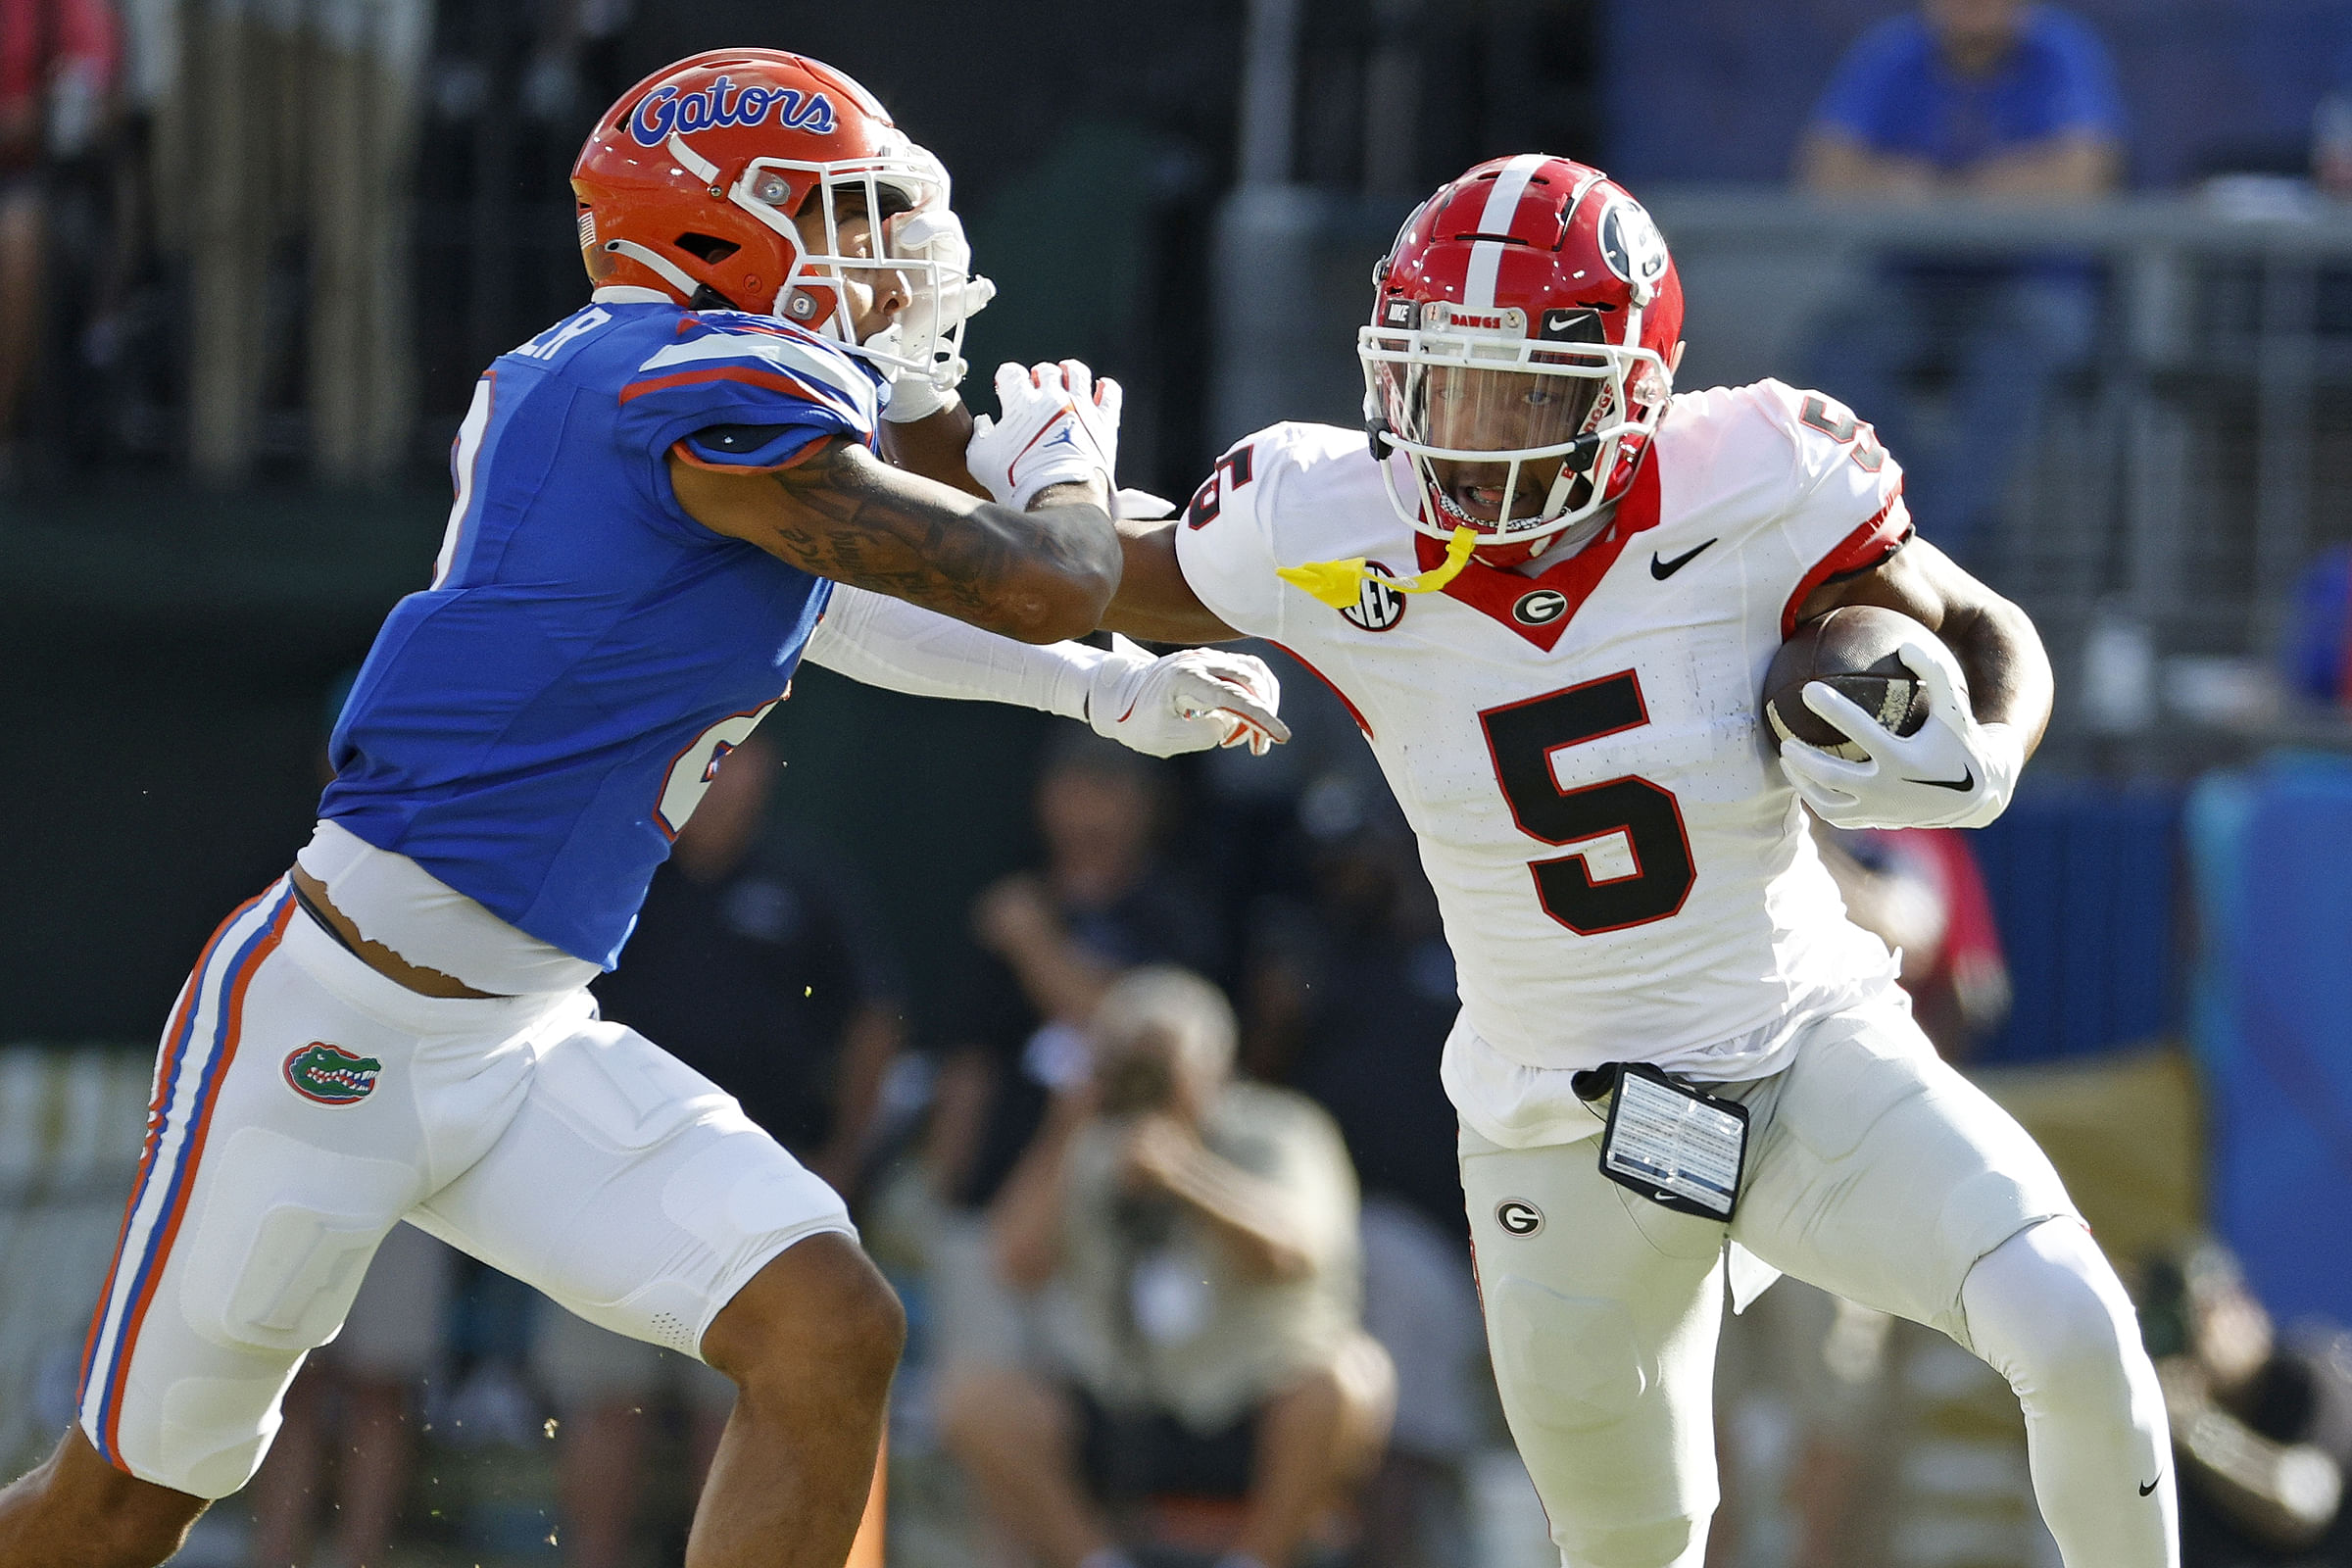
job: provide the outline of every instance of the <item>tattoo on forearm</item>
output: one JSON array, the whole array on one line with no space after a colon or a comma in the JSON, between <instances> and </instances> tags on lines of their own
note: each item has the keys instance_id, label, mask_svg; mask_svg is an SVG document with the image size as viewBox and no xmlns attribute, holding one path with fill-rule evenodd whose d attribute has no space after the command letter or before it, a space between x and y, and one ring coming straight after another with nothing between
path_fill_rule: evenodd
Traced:
<instances>
[{"instance_id":1,"label":"tattoo on forearm","mask_svg":"<svg viewBox=\"0 0 2352 1568\"><path fill-rule=\"evenodd\" d=\"M931 498L900 494L858 449L844 444L773 476L796 504L769 530L775 553L825 577L898 597L964 619L984 622L1006 608L1006 597L1037 571L1073 576L1102 572L1104 538L1089 541L1079 529L1041 527L1022 530L1017 536L985 507L959 513Z\"/></svg>"}]
</instances>

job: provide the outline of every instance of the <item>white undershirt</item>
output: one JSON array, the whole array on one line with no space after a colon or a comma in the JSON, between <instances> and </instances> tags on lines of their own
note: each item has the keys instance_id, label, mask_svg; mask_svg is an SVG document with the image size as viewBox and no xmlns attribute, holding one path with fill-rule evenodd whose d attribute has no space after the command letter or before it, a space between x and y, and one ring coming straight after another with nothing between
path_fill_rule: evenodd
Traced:
<instances>
[{"instance_id":1,"label":"white undershirt","mask_svg":"<svg viewBox=\"0 0 2352 1568\"><path fill-rule=\"evenodd\" d=\"M1085 720L1093 676L1113 655L1079 643L1026 645L891 597L843 584L835 587L827 610L806 646L806 661L870 685L906 694L961 700L990 700Z\"/></svg>"},{"instance_id":2,"label":"white undershirt","mask_svg":"<svg viewBox=\"0 0 2352 1568\"><path fill-rule=\"evenodd\" d=\"M447 974L475 990L499 996L561 993L580 989L601 972L600 967L515 928L473 900L448 887L408 857L376 848L332 820L321 819L296 863L326 886L331 901L367 940L382 944L411 964Z\"/></svg>"}]
</instances>

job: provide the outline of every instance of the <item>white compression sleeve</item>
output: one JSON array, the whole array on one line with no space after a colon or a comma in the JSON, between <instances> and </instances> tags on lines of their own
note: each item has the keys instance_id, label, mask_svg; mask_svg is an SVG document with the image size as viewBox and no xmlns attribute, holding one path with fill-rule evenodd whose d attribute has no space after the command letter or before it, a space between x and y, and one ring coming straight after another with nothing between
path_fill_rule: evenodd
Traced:
<instances>
[{"instance_id":1,"label":"white compression sleeve","mask_svg":"<svg viewBox=\"0 0 2352 1568\"><path fill-rule=\"evenodd\" d=\"M1962 1289L1967 1327L1978 1353L2009 1380L2025 1411L2034 1490L2067 1568L2176 1568L2180 1561L2174 1470L2165 1406L2154 1369L2143 1349L2134 1311L2114 1272L2079 1221L2053 1217L2014 1237L1976 1263Z\"/></svg>"},{"instance_id":2,"label":"white compression sleeve","mask_svg":"<svg viewBox=\"0 0 2352 1568\"><path fill-rule=\"evenodd\" d=\"M828 610L808 643L807 660L866 684L907 694L964 700L993 700L1084 720L1091 677L1110 654L1078 643L1033 646L994 634L897 599L845 585L835 585Z\"/></svg>"}]
</instances>

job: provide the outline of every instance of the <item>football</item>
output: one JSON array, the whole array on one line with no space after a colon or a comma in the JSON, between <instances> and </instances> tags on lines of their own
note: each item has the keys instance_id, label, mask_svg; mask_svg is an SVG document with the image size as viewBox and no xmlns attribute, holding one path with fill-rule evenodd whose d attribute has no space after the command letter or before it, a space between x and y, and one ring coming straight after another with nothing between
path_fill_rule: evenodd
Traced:
<instances>
[{"instance_id":1,"label":"football","mask_svg":"<svg viewBox=\"0 0 2352 1568\"><path fill-rule=\"evenodd\" d=\"M1794 738L1850 760L1865 760L1867 753L1804 703L1801 693L1807 682L1819 680L1843 694L1898 736L1913 735L1927 721L1929 696L1896 652L1907 638L1932 639L1935 635L1920 622L1897 612L1874 607L1847 605L1800 625L1776 653L1767 672L1763 696L1764 717L1777 739Z\"/></svg>"}]
</instances>

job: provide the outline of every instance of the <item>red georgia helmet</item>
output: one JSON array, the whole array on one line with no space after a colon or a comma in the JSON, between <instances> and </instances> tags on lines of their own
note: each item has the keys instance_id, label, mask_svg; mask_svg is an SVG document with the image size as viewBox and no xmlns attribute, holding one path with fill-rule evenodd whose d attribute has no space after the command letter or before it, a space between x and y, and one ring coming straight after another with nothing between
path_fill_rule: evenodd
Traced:
<instances>
[{"instance_id":1,"label":"red georgia helmet","mask_svg":"<svg viewBox=\"0 0 2352 1568\"><path fill-rule=\"evenodd\" d=\"M845 343L893 371L940 373L954 357L960 330L909 332L917 318L939 320L939 311L910 307L890 331L858 344L842 302L849 272L883 266L906 275L918 307L962 287L964 257L931 255L935 219L948 212L949 178L937 160L904 136L877 100L850 76L807 57L760 48L709 51L664 68L623 94L589 136L572 171L584 263L595 284L650 287L691 305L706 288L736 308L780 317ZM876 237L885 257L843 255L837 206L844 192L859 193L869 215L891 215ZM822 204L827 241L823 251L807 251L794 220L812 198Z\"/></svg>"},{"instance_id":2,"label":"red georgia helmet","mask_svg":"<svg viewBox=\"0 0 2352 1568\"><path fill-rule=\"evenodd\" d=\"M1376 455L1403 453L1420 484L1412 505L1399 493L1394 462L1382 464L1397 513L1420 531L1446 538L1465 525L1499 543L1535 546L1610 507L1630 489L1672 390L1670 360L1682 328L1682 290L1665 242L1644 208L1601 172L1566 159L1529 154L1483 163L1437 191L1412 214L1375 272L1375 313L1358 337L1366 380L1365 413ZM1503 466L1494 518L1475 514L1448 493L1435 463ZM1555 458L1559 468L1540 502L1516 516L1523 473Z\"/></svg>"}]
</instances>

